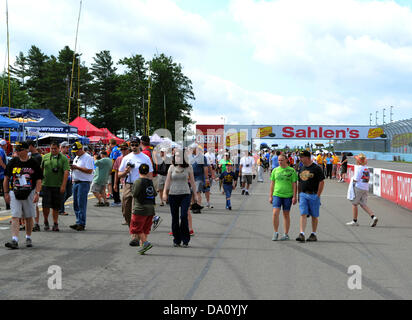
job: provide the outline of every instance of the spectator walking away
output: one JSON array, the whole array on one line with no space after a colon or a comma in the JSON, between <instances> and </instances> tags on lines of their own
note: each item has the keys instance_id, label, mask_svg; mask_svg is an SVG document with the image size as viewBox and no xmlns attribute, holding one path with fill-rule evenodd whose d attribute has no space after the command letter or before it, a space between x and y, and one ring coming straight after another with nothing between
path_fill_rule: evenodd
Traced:
<instances>
[{"instance_id":1,"label":"spectator walking away","mask_svg":"<svg viewBox=\"0 0 412 320\"><path fill-rule=\"evenodd\" d=\"M159 193L160 201L161 201L160 206L164 206L165 204L163 200L163 193L167 175L169 169L171 164L171 160L166 154L167 149L165 148L161 148L160 152L156 158L156 171L158 175L158 188L157 192Z\"/></svg>"},{"instance_id":2,"label":"spectator walking away","mask_svg":"<svg viewBox=\"0 0 412 320\"><path fill-rule=\"evenodd\" d=\"M197 146L199 145L194 145L193 149L192 154L189 158L193 169L194 178L195 180L197 193L194 193L195 198L198 199L198 205L201 206L202 196L201 198L201 193L206 191L206 184L210 184L209 175L209 168L208 164L207 159L203 154L202 149ZM194 213L200 213L200 209L192 212Z\"/></svg>"},{"instance_id":3,"label":"spectator walking away","mask_svg":"<svg viewBox=\"0 0 412 320\"><path fill-rule=\"evenodd\" d=\"M339 182L345 182L347 173L347 169L348 161L347 154L345 153L343 153L341 164L341 180L340 178Z\"/></svg>"},{"instance_id":4,"label":"spectator walking away","mask_svg":"<svg viewBox=\"0 0 412 320\"><path fill-rule=\"evenodd\" d=\"M2 139L0 142L0 191L3 196L5 200L6 206L6 210L10 210L10 203L6 201L4 192L3 187L4 177L4 173L6 168L7 162L7 154L6 156L7 148L7 141L6 141Z\"/></svg>"},{"instance_id":5,"label":"spectator walking away","mask_svg":"<svg viewBox=\"0 0 412 320\"><path fill-rule=\"evenodd\" d=\"M280 166L273 170L271 176L271 183L269 201L273 206L273 220L274 232L272 240L276 242L279 238L279 218L280 212L283 207L284 225L284 236L279 240L284 241L289 240L290 220L290 210L292 205L296 205L297 201L297 186L298 176L294 168L291 168L287 163L287 159L285 155L280 155L278 159Z\"/></svg>"},{"instance_id":6,"label":"spectator walking away","mask_svg":"<svg viewBox=\"0 0 412 320\"><path fill-rule=\"evenodd\" d=\"M64 195L66 190L67 181L70 169L69 164L69 160L59 150L59 144L56 142L52 142L50 148L51 152L43 156L41 167L43 171L42 192L42 204L44 220L44 230L46 231L50 230L48 218L49 217L50 209L52 209L53 223L52 231L58 232L59 230L58 222L59 210L61 206L61 199Z\"/></svg>"},{"instance_id":7,"label":"spectator walking away","mask_svg":"<svg viewBox=\"0 0 412 320\"><path fill-rule=\"evenodd\" d=\"M41 188L42 178L43 178L41 169L39 165L33 158L29 158L28 153L29 145L25 142L16 144L17 157L13 158L6 166L3 188L7 202L10 203L12 218L12 240L4 245L10 249L19 249L19 219L25 219L26 231L26 247L33 247L31 238L33 223L33 218L36 216L35 205L39 200L39 196Z\"/></svg>"},{"instance_id":8,"label":"spectator walking away","mask_svg":"<svg viewBox=\"0 0 412 320\"><path fill-rule=\"evenodd\" d=\"M296 241L305 242L305 231L308 217L312 216L312 233L307 240L308 242L317 241L317 236L316 234L317 230L321 203L320 198L324 188L324 180L325 178L321 167L312 162L310 151L302 151L300 157L303 165L299 172L299 181L298 185L300 214L301 214L300 221L300 233Z\"/></svg>"},{"instance_id":9,"label":"spectator walking away","mask_svg":"<svg viewBox=\"0 0 412 320\"><path fill-rule=\"evenodd\" d=\"M353 188L354 194L354 199L350 201L352 204L353 220L347 223L348 226L359 226L358 221L358 205L371 217L372 221L370 225L371 227L375 227L377 225L378 219L374 214L372 210L367 206L367 201L369 189L370 172L367 166L367 160L365 155L361 153L356 157L355 157L357 165L355 168L354 176L351 182Z\"/></svg>"},{"instance_id":10,"label":"spectator walking away","mask_svg":"<svg viewBox=\"0 0 412 320\"><path fill-rule=\"evenodd\" d=\"M233 190L235 190L236 186L236 173L233 172L233 167L232 163L227 163L226 166L226 170L221 174L219 179L222 180L223 186L225 192L226 198L226 209L231 210L232 210L231 199L231 195Z\"/></svg>"},{"instance_id":11,"label":"spectator walking away","mask_svg":"<svg viewBox=\"0 0 412 320\"><path fill-rule=\"evenodd\" d=\"M134 207L130 227L130 234L133 236L129 246L140 246L139 253L143 254L147 251L152 248L152 244L148 240L148 236L152 227L153 217L155 214L155 199L157 195L152 179L148 177L150 167L146 164L141 164L139 170L140 178L134 182L132 190L134 201Z\"/></svg>"},{"instance_id":12,"label":"spectator walking away","mask_svg":"<svg viewBox=\"0 0 412 320\"><path fill-rule=\"evenodd\" d=\"M75 142L71 149L72 153L77 154L71 166L73 182L73 198L74 204L73 204L76 217L76 223L70 226L73 230L80 231L84 231L86 226L88 194L90 190L90 185L93 179L94 162L93 157L86 152L80 142Z\"/></svg>"},{"instance_id":13,"label":"spectator walking away","mask_svg":"<svg viewBox=\"0 0 412 320\"><path fill-rule=\"evenodd\" d=\"M249 195L249 189L252 183L253 169L255 165L255 162L253 157L252 156L251 152L246 152L246 155L241 159L240 164L240 170L242 177L242 195Z\"/></svg>"},{"instance_id":14,"label":"spectator walking away","mask_svg":"<svg viewBox=\"0 0 412 320\"><path fill-rule=\"evenodd\" d=\"M67 216L68 214L65 210L65 203L72 195L72 181L71 172L69 169L69 173L67 178L65 192L63 196L61 198L61 203L59 211L59 215ZM69 166L71 162L71 157L69 152L70 148L70 144L67 142L62 142L60 145L60 150L61 154L67 158L69 162Z\"/></svg>"},{"instance_id":15,"label":"spectator walking away","mask_svg":"<svg viewBox=\"0 0 412 320\"><path fill-rule=\"evenodd\" d=\"M166 180L163 196L163 201L169 201L172 218L172 232L174 239L173 241L174 247L180 247L183 242L183 247L187 248L190 241L190 236L188 218L188 213L191 200L191 191L188 182L189 180L192 187L193 194L197 194L197 190L192 167L185 158L185 151L180 149L175 151L175 154L173 158L172 165L170 166Z\"/></svg>"},{"instance_id":16,"label":"spectator walking away","mask_svg":"<svg viewBox=\"0 0 412 320\"><path fill-rule=\"evenodd\" d=\"M113 201L114 206L120 206L121 204L120 193L117 187L117 192L114 187L115 185L115 171L113 167L112 169L110 175L110 182L114 203ZM115 139L110 139L110 142L109 140L111 150L110 157L113 166L117 159L122 156L122 152L117 144Z\"/></svg>"},{"instance_id":17,"label":"spectator walking away","mask_svg":"<svg viewBox=\"0 0 412 320\"><path fill-rule=\"evenodd\" d=\"M279 166L279 163L278 158L281 154L281 152L280 151L276 151L276 153L272 156L271 163L271 167L272 171Z\"/></svg>"},{"instance_id":18,"label":"spectator walking away","mask_svg":"<svg viewBox=\"0 0 412 320\"><path fill-rule=\"evenodd\" d=\"M152 179L153 169L152 163L149 157L141 152L140 147L140 139L137 137L131 137L130 144L132 152L123 158L119 168L118 176L120 179L125 178L125 184L123 193L122 206L122 210L126 223L130 228L132 209L133 211L133 200L132 187L135 181L140 177L139 168L141 164L146 164L150 167L148 177Z\"/></svg>"},{"instance_id":19,"label":"spectator walking away","mask_svg":"<svg viewBox=\"0 0 412 320\"><path fill-rule=\"evenodd\" d=\"M153 147L151 146L150 137L148 136L141 136L142 153L146 155L150 158L152 165L153 168L155 169L155 167L153 157ZM154 230L159 226L163 219L159 216L155 215L153 218L153 230ZM154 169L152 175L153 183L156 189L158 188L158 176L156 170L155 171Z\"/></svg>"},{"instance_id":20,"label":"spectator walking away","mask_svg":"<svg viewBox=\"0 0 412 320\"><path fill-rule=\"evenodd\" d=\"M111 173L113 164L112 159L109 158L106 151L101 151L100 153L94 156L94 162L95 168L93 181L92 185L91 190L99 202L94 206L99 207L110 206L110 205L107 199L105 190Z\"/></svg>"},{"instance_id":21,"label":"spectator walking away","mask_svg":"<svg viewBox=\"0 0 412 320\"><path fill-rule=\"evenodd\" d=\"M122 154L122 156L118 157L115 162L113 166L113 170L115 171L115 182L113 190L120 193L120 180L121 180L118 175L119 173L119 169L121 162L125 156L127 156L130 152L129 148L127 144L128 143L124 143L120 145L120 150ZM122 203L117 204L112 202L111 206L114 207L122 207ZM123 225L127 225L126 221L125 223L124 221Z\"/></svg>"}]
</instances>

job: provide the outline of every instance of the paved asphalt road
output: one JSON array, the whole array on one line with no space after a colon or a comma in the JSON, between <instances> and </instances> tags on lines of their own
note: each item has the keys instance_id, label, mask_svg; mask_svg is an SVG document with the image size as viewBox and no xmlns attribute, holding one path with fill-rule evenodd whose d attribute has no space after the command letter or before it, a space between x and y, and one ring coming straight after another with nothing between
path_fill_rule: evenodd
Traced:
<instances>
[{"instance_id":1,"label":"paved asphalt road","mask_svg":"<svg viewBox=\"0 0 412 320\"><path fill-rule=\"evenodd\" d=\"M391 170L406 172L412 172L412 164L410 163L392 162L388 161L372 160L368 160L368 166L376 168L381 168ZM356 164L354 157L349 157L349 163L354 164Z\"/></svg>"},{"instance_id":2,"label":"paved asphalt road","mask_svg":"<svg viewBox=\"0 0 412 320\"><path fill-rule=\"evenodd\" d=\"M385 200L370 196L369 205L380 219L377 228L369 227L370 220L365 212L360 212L360 227L348 227L344 224L351 219L351 207L346 197L347 185L328 180L322 200L320 223L317 243L297 243L299 211L297 206L292 208L291 242L272 242L271 206L268 202L269 181L266 176L266 183L254 184L250 196L241 196L238 188L233 195L233 212L226 211L224 198L214 185L212 196L214 208L193 216L195 235L191 240L189 248L172 248L172 240L169 235L171 220L168 207L158 207L157 211L164 219L159 228L149 236L154 246L145 256L138 255L137 250L128 245L129 237L127 229L122 223L120 208L94 208L95 199L89 200L87 232L79 233L68 228L75 221L71 207L69 216L60 218L61 233L43 232L35 233L33 237L34 248L26 248L21 242L21 250L11 251L5 248L4 243L9 240L8 220L0 221L0 280L0 299L90 299L209 300L342 299L412 299L412 213ZM48 289L48 267L58 265L62 271L62 290L52 290ZM362 273L362 290L350 290L348 286L348 268L353 265L360 266ZM308 223L307 234L311 230Z\"/></svg>"}]
</instances>

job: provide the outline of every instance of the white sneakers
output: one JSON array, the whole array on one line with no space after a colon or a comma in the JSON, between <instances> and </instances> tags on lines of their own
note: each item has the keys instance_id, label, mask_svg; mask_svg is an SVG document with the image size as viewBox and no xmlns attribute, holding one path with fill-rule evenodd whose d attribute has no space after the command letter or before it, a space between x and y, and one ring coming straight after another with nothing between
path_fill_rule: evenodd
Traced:
<instances>
[{"instance_id":1,"label":"white sneakers","mask_svg":"<svg viewBox=\"0 0 412 320\"><path fill-rule=\"evenodd\" d=\"M377 225L378 219L377 217L374 217L371 224L370 225L371 227L375 227ZM352 221L345 224L348 226L359 226L359 223L352 220Z\"/></svg>"}]
</instances>

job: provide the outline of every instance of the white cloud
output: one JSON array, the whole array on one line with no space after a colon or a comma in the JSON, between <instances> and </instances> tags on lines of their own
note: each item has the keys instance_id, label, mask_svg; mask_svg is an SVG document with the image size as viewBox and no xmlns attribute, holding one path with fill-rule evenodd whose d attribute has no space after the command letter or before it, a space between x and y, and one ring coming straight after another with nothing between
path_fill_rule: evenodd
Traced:
<instances>
[{"instance_id":1,"label":"white cloud","mask_svg":"<svg viewBox=\"0 0 412 320\"><path fill-rule=\"evenodd\" d=\"M235 19L242 25L249 42L254 45L254 59L278 70L294 73L311 78L331 80L354 79L368 79L386 74L388 70L399 73L408 73L412 71L412 12L408 8L400 6L392 1L382 2L373 1L363 2L352 0L288 0L268 1L235 0L231 1L231 11Z\"/></svg>"}]
</instances>

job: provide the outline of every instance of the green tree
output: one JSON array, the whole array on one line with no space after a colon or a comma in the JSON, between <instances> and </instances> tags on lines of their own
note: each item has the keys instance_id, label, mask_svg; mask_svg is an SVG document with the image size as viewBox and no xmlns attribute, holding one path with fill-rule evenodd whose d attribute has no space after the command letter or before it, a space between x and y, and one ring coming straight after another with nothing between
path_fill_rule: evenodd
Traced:
<instances>
[{"instance_id":1,"label":"green tree","mask_svg":"<svg viewBox=\"0 0 412 320\"><path fill-rule=\"evenodd\" d=\"M120 100L120 105L116 110L119 118L123 124L129 135L135 133L135 121L136 123L136 132L144 135L146 123L145 106L147 106L146 95L147 97L147 70L145 66L145 59L140 55L134 55L128 58L121 59L118 64L126 67L125 73L119 76L119 85L116 93Z\"/></svg>"},{"instance_id":2,"label":"green tree","mask_svg":"<svg viewBox=\"0 0 412 320\"><path fill-rule=\"evenodd\" d=\"M34 106L33 102L27 90L22 88L20 82L16 79L10 77L10 84L11 106L13 108L27 108L25 109L33 108ZM1 97L2 107L9 107L8 88L8 73L3 73L0 77L1 93Z\"/></svg>"},{"instance_id":3,"label":"green tree","mask_svg":"<svg viewBox=\"0 0 412 320\"><path fill-rule=\"evenodd\" d=\"M92 114L91 122L99 128L108 128L112 133L116 134L120 129L124 128L125 124L120 122L116 109L120 104L118 95L116 93L117 87L119 83L119 78L116 72L116 67L114 67L114 63L109 51L102 51L96 54L91 68L94 79L92 86L93 92L93 98L94 106L92 110Z\"/></svg>"},{"instance_id":4,"label":"green tree","mask_svg":"<svg viewBox=\"0 0 412 320\"><path fill-rule=\"evenodd\" d=\"M150 114L150 133L157 129L166 127L174 137L175 131L175 121L183 121L184 126L187 130L188 125L193 123L190 117L192 107L189 101L195 99L191 80L183 74L182 66L174 62L172 58L162 54L153 58L150 62L152 77L151 103Z\"/></svg>"}]
</instances>

